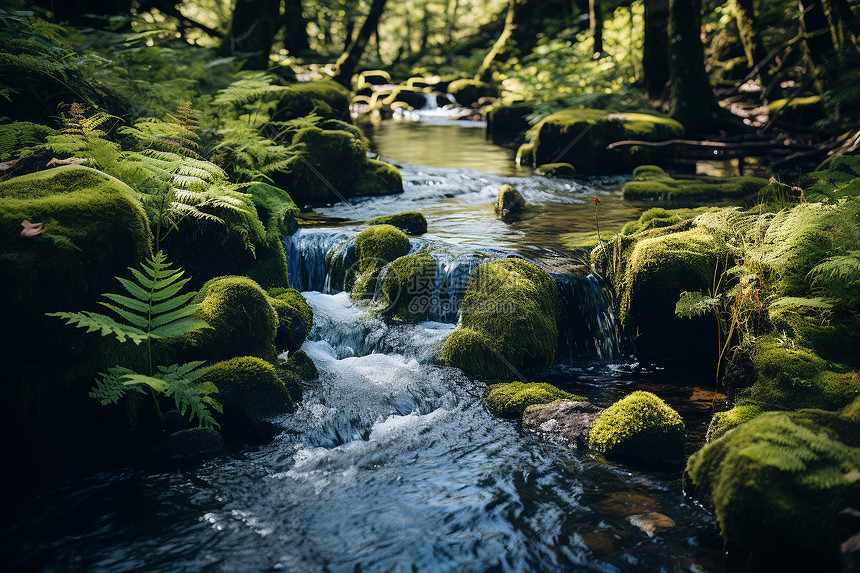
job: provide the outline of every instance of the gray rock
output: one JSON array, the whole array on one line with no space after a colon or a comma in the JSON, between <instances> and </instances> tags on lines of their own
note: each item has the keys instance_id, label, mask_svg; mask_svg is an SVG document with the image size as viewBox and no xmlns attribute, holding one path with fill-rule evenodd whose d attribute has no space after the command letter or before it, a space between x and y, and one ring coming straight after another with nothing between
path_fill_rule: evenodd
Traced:
<instances>
[{"instance_id":1,"label":"gray rock","mask_svg":"<svg viewBox=\"0 0 860 573\"><path fill-rule=\"evenodd\" d=\"M530 406L524 412L522 422L524 427L537 432L549 434L557 437L572 447L577 448L583 448L587 446L587 438L592 424L602 409L586 401L559 400L555 402Z\"/></svg>"}]
</instances>

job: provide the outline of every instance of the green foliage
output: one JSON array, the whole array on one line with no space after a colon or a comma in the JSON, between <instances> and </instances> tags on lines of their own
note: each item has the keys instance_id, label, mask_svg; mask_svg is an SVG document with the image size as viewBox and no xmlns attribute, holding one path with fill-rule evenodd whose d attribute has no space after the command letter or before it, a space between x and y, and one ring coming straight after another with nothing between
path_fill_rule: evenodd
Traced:
<instances>
[{"instance_id":1,"label":"green foliage","mask_svg":"<svg viewBox=\"0 0 860 573\"><path fill-rule=\"evenodd\" d=\"M103 293L110 302L99 303L118 315L120 320L95 312L56 312L47 315L67 320L67 324L84 328L89 332L99 331L102 336L114 335L120 343L130 340L136 344L147 341L147 360L150 370L149 374L140 374L123 367L116 367L102 374L90 396L105 404L115 403L130 389L140 390L143 385L149 387L156 402L159 394L173 399L181 414L189 413L189 419L197 418L201 427L217 425L208 409L220 410L220 405L212 396L218 389L210 383L197 382L205 370L198 369L204 362L191 362L183 365L159 366L157 372L153 371L151 340L184 336L210 327L206 322L194 316L199 306L189 302L197 293L178 294L189 279L181 279L183 271L171 268L163 252L159 251L140 266L142 271L130 268L134 281L117 277L127 294Z\"/></svg>"},{"instance_id":2,"label":"green foliage","mask_svg":"<svg viewBox=\"0 0 860 573\"><path fill-rule=\"evenodd\" d=\"M181 279L183 271L171 268L164 253L160 251L141 265L143 272L130 267L134 280L116 277L130 296L110 293L102 294L112 302L99 303L118 315L121 321L99 313L89 312L56 312L48 315L66 319L66 323L81 328L87 328L87 332L100 331L102 336L114 335L119 342L131 341L137 344L147 340L180 336L207 328L206 322L194 317L198 305L187 303L195 296L195 292L178 294L189 279Z\"/></svg>"},{"instance_id":3,"label":"green foliage","mask_svg":"<svg viewBox=\"0 0 860 573\"><path fill-rule=\"evenodd\" d=\"M816 182L806 190L806 197L810 201L834 202L843 197L860 197L860 156L842 156L832 159L827 169L813 172L809 174Z\"/></svg>"},{"instance_id":4,"label":"green foliage","mask_svg":"<svg viewBox=\"0 0 860 573\"><path fill-rule=\"evenodd\" d=\"M489 386L484 397L485 404L495 414L507 417L520 417L527 407L532 405L549 403L559 400L584 401L586 398L564 391L548 383L525 383L517 381L508 383L496 384Z\"/></svg>"},{"instance_id":5,"label":"green foliage","mask_svg":"<svg viewBox=\"0 0 860 573\"><path fill-rule=\"evenodd\" d=\"M706 433L706 441L711 442L721 437L731 430L759 416L763 411L761 407L758 403L748 400L741 400L730 410L714 414Z\"/></svg>"},{"instance_id":6,"label":"green foliage","mask_svg":"<svg viewBox=\"0 0 860 573\"><path fill-rule=\"evenodd\" d=\"M29 122L14 122L0 125L0 162L19 157L24 157L32 153L33 149L45 143L46 137L55 134L55 130L43 125Z\"/></svg>"},{"instance_id":7,"label":"green foliage","mask_svg":"<svg viewBox=\"0 0 860 573\"><path fill-rule=\"evenodd\" d=\"M682 459L685 436L685 426L679 414L651 392L637 391L620 400L604 410L596 419L589 435L589 446L608 455L644 461L665 462L675 462Z\"/></svg>"},{"instance_id":8,"label":"green foliage","mask_svg":"<svg viewBox=\"0 0 860 573\"><path fill-rule=\"evenodd\" d=\"M639 200L660 200L701 201L726 198L743 199L754 196L769 183L766 179L752 177L731 177L725 178L700 176L681 179L673 179L660 169L653 166L641 166L649 168L634 170L634 180L625 184L623 188L624 199Z\"/></svg>"},{"instance_id":9,"label":"green foliage","mask_svg":"<svg viewBox=\"0 0 860 573\"><path fill-rule=\"evenodd\" d=\"M813 279L813 286L822 296L832 304L855 309L860 308L860 250L850 250L846 254L829 257L810 271L810 275Z\"/></svg>"},{"instance_id":10,"label":"green foliage","mask_svg":"<svg viewBox=\"0 0 860 573\"><path fill-rule=\"evenodd\" d=\"M738 552L752 570L773 568L799 570L838 567L839 545L854 533L837 515L844 509L855 504L860 494L860 435L856 421L831 413L814 410L803 410L795 412L770 412L761 414L707 445L689 458L686 471L699 496L711 502L714 507L722 536L729 550Z\"/></svg>"}]
</instances>

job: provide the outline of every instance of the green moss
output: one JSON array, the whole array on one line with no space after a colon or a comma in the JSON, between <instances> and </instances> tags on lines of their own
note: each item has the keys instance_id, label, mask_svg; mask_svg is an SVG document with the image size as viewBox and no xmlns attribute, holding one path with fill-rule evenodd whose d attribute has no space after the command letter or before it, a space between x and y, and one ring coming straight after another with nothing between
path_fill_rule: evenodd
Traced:
<instances>
[{"instance_id":1,"label":"green moss","mask_svg":"<svg viewBox=\"0 0 860 573\"><path fill-rule=\"evenodd\" d=\"M424 107L426 103L426 94L420 90L401 87L397 87L392 90L390 94L382 100L382 104L390 106L396 102L404 103L411 109L420 109Z\"/></svg>"},{"instance_id":2,"label":"green moss","mask_svg":"<svg viewBox=\"0 0 860 573\"><path fill-rule=\"evenodd\" d=\"M303 201L314 203L339 200L353 194L355 183L361 176L366 158L367 146L347 131L333 130L325 130L315 127L308 127L300 130L293 136L292 144L303 151L305 161L297 162L292 172L292 193Z\"/></svg>"},{"instance_id":3,"label":"green moss","mask_svg":"<svg viewBox=\"0 0 860 573\"><path fill-rule=\"evenodd\" d=\"M516 163L523 166L532 166L536 163L534 157L535 143L527 142L519 146L516 156Z\"/></svg>"},{"instance_id":4,"label":"green moss","mask_svg":"<svg viewBox=\"0 0 860 573\"><path fill-rule=\"evenodd\" d=\"M241 439L263 437L270 434L272 430L266 419L272 416L293 412L293 405L291 397L284 384L278 377L273 365L257 357L241 356L211 365L201 379L215 384L219 391L216 397L223 407L223 413L215 417L220 423L223 434L227 437Z\"/></svg>"},{"instance_id":5,"label":"green moss","mask_svg":"<svg viewBox=\"0 0 860 573\"><path fill-rule=\"evenodd\" d=\"M536 168L535 173L540 176L559 178L571 178L576 176L576 170L574 166L569 163L549 163L540 165Z\"/></svg>"},{"instance_id":6,"label":"green moss","mask_svg":"<svg viewBox=\"0 0 860 573\"><path fill-rule=\"evenodd\" d=\"M381 285L382 299L386 307L384 311L385 315L409 322L416 322L426 319L434 287L436 272L436 261L428 252L423 251L401 257L392 262L386 270Z\"/></svg>"},{"instance_id":7,"label":"green moss","mask_svg":"<svg viewBox=\"0 0 860 573\"><path fill-rule=\"evenodd\" d=\"M511 379L519 372L535 372L552 365L554 361L558 337L555 314L558 291L554 280L544 271L532 263L518 258L482 263L470 275L461 309L461 325L445 343L442 354L445 363L462 369L471 375L488 379ZM470 333L458 334L461 329L468 329Z\"/></svg>"},{"instance_id":8,"label":"green moss","mask_svg":"<svg viewBox=\"0 0 860 573\"><path fill-rule=\"evenodd\" d=\"M411 235L423 235L427 230L427 221L423 214L413 211L377 217L366 222L370 225L390 224L396 227L405 233Z\"/></svg>"},{"instance_id":9,"label":"green moss","mask_svg":"<svg viewBox=\"0 0 860 573\"><path fill-rule=\"evenodd\" d=\"M505 184L499 190L497 199L494 204L495 211L498 217L506 221L516 220L524 214L527 209L527 204L517 189L511 185Z\"/></svg>"},{"instance_id":10,"label":"green moss","mask_svg":"<svg viewBox=\"0 0 860 573\"><path fill-rule=\"evenodd\" d=\"M265 183L256 182L249 185L246 190L250 194L260 220L265 226L267 237L275 237L279 239L296 231L297 227L295 216L299 214L299 209L286 191Z\"/></svg>"},{"instance_id":11,"label":"green moss","mask_svg":"<svg viewBox=\"0 0 860 573\"><path fill-rule=\"evenodd\" d=\"M379 271L387 264L402 256L408 254L410 247L409 239L404 233L391 225L375 225L361 232L355 239L359 276L353 289L352 294L353 298L372 298L375 292Z\"/></svg>"},{"instance_id":12,"label":"green moss","mask_svg":"<svg viewBox=\"0 0 860 573\"><path fill-rule=\"evenodd\" d=\"M359 179L355 185L355 194L360 196L369 195L394 194L403 192L402 176L396 167L388 163L374 159L366 159L361 170Z\"/></svg>"},{"instance_id":13,"label":"green moss","mask_svg":"<svg viewBox=\"0 0 860 573\"><path fill-rule=\"evenodd\" d=\"M753 177L730 177L726 178L710 177L694 177L682 179L673 179L658 167L650 165L637 167L634 171L633 180L623 186L623 198L631 200L654 200L703 201L727 198L746 199L756 195L760 190L768 185L769 180Z\"/></svg>"},{"instance_id":14,"label":"green moss","mask_svg":"<svg viewBox=\"0 0 860 573\"><path fill-rule=\"evenodd\" d=\"M842 410L841 415L846 418L852 421L856 422L860 422L860 395L847 406Z\"/></svg>"},{"instance_id":15,"label":"green moss","mask_svg":"<svg viewBox=\"0 0 860 573\"><path fill-rule=\"evenodd\" d=\"M520 417L527 407L538 404L545 404L560 400L583 401L587 399L562 390L548 383L525 383L516 381L511 383L494 384L489 387L484 397L485 404L495 414L507 417Z\"/></svg>"},{"instance_id":16,"label":"green moss","mask_svg":"<svg viewBox=\"0 0 860 573\"><path fill-rule=\"evenodd\" d=\"M198 314L214 328L187 336L190 345L189 354L201 360L221 360L238 355L254 356L273 360L275 355L274 342L278 325L278 317L265 291L255 282L249 278L237 276L226 276L213 279L205 283L195 297L194 302L200 305Z\"/></svg>"},{"instance_id":17,"label":"green moss","mask_svg":"<svg viewBox=\"0 0 860 573\"><path fill-rule=\"evenodd\" d=\"M446 89L456 100L458 104L468 107L478 102L478 100L484 97L495 97L498 92L492 85L487 83L469 79L459 79L451 82Z\"/></svg>"},{"instance_id":18,"label":"green moss","mask_svg":"<svg viewBox=\"0 0 860 573\"><path fill-rule=\"evenodd\" d=\"M290 352L296 351L300 348L310 331L313 324L313 311L304 298L296 289L277 289L269 292L278 294L268 299L277 314L278 324L274 343L278 351L286 350Z\"/></svg>"},{"instance_id":19,"label":"green moss","mask_svg":"<svg viewBox=\"0 0 860 573\"><path fill-rule=\"evenodd\" d=\"M350 91L333 81L326 80L293 84L283 92L275 113L273 119L279 121L285 121L302 117L314 113L326 119L349 121L350 117L349 107L350 103Z\"/></svg>"},{"instance_id":20,"label":"green moss","mask_svg":"<svg viewBox=\"0 0 860 573\"><path fill-rule=\"evenodd\" d=\"M654 394L642 391L637 391L618 401L603 411L596 419L589 435L589 445L594 449L616 457L659 463L680 461L683 457L685 434L685 427L680 415Z\"/></svg>"},{"instance_id":21,"label":"green moss","mask_svg":"<svg viewBox=\"0 0 860 573\"><path fill-rule=\"evenodd\" d=\"M641 165L634 168L632 174L633 180L647 180L661 178L666 176L666 172L660 167L656 165Z\"/></svg>"},{"instance_id":22,"label":"green moss","mask_svg":"<svg viewBox=\"0 0 860 573\"><path fill-rule=\"evenodd\" d=\"M839 544L853 535L850 522L839 518L839 512L860 502L860 427L856 421L831 413L814 410L803 410L796 412L767 412L738 427L691 456L687 464L687 475L698 496L713 504L723 538L730 552L735 552L750 570L825 570L838 568Z\"/></svg>"},{"instance_id":23,"label":"green moss","mask_svg":"<svg viewBox=\"0 0 860 573\"><path fill-rule=\"evenodd\" d=\"M623 328L634 338L639 359L650 361L662 361L668 359L700 360L715 361L714 350L716 346L716 326L712 317L682 318L675 316L675 306L682 291L708 291L726 263L726 245L704 230L695 229L687 231L641 239L631 248L622 277L615 280L620 300L620 317Z\"/></svg>"},{"instance_id":24,"label":"green moss","mask_svg":"<svg viewBox=\"0 0 860 573\"><path fill-rule=\"evenodd\" d=\"M648 229L668 227L693 218L703 213L716 210L717 208L700 207L693 209L673 209L655 208L649 209L642 214L637 221L631 221L625 224L621 231L624 235L631 235Z\"/></svg>"},{"instance_id":25,"label":"green moss","mask_svg":"<svg viewBox=\"0 0 860 573\"><path fill-rule=\"evenodd\" d=\"M827 361L844 364L852 368L860 367L860 355L856 352L860 345L860 317L850 312L817 311L800 307L782 306L769 309L769 318L774 330L794 340L797 344L810 349Z\"/></svg>"},{"instance_id":26,"label":"green moss","mask_svg":"<svg viewBox=\"0 0 860 573\"><path fill-rule=\"evenodd\" d=\"M649 141L660 141L683 136L684 130L680 123L659 114L630 112L609 114L597 109L569 109L548 116L535 125L527 134L527 141L535 146L532 153L522 149L522 158L532 160L520 162L538 165L546 163L567 162L573 165L579 174L588 174L627 171L637 165L652 162L659 157L660 152L650 148L634 146L618 150L607 150L606 146L615 141L633 139Z\"/></svg>"},{"instance_id":27,"label":"green moss","mask_svg":"<svg viewBox=\"0 0 860 573\"><path fill-rule=\"evenodd\" d=\"M314 380L319 377L319 373L312 359L302 350L298 350L290 353L287 362L287 367L297 374L302 381L307 381Z\"/></svg>"},{"instance_id":28,"label":"green moss","mask_svg":"<svg viewBox=\"0 0 860 573\"><path fill-rule=\"evenodd\" d=\"M774 100L768 104L768 111L772 119L778 119L790 123L801 123L808 125L826 117L826 111L821 96L814 95L803 97L785 98Z\"/></svg>"},{"instance_id":29,"label":"green moss","mask_svg":"<svg viewBox=\"0 0 860 573\"><path fill-rule=\"evenodd\" d=\"M819 408L833 410L845 407L860 394L860 379L856 378L844 366L824 360L811 350L788 341L782 342L775 334L757 339L752 358L757 377L750 396L770 409Z\"/></svg>"},{"instance_id":30,"label":"green moss","mask_svg":"<svg viewBox=\"0 0 860 573\"><path fill-rule=\"evenodd\" d=\"M360 127L346 121L338 120L325 120L318 124L318 127L325 130L339 130L351 133L355 139L360 140L369 145L369 141Z\"/></svg>"},{"instance_id":31,"label":"green moss","mask_svg":"<svg viewBox=\"0 0 860 573\"><path fill-rule=\"evenodd\" d=\"M741 401L729 410L717 413L713 416L706 433L706 441L710 442L721 437L731 430L759 416L763 411L761 407L758 403L751 401Z\"/></svg>"}]
</instances>

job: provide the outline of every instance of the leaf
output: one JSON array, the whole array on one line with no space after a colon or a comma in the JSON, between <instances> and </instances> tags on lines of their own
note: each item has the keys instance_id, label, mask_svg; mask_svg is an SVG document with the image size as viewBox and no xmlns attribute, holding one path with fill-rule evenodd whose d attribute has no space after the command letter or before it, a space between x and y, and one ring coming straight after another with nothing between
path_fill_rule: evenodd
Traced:
<instances>
[{"instance_id":1,"label":"leaf","mask_svg":"<svg viewBox=\"0 0 860 573\"><path fill-rule=\"evenodd\" d=\"M678 317L690 318L707 314L714 311L720 304L719 298L712 297L700 292L694 292L686 291L681 293L679 300L676 304L675 313Z\"/></svg>"},{"instance_id":2,"label":"leaf","mask_svg":"<svg viewBox=\"0 0 860 573\"><path fill-rule=\"evenodd\" d=\"M66 319L66 323L81 328L86 328L88 333L91 332L100 331L102 336L115 335L119 342L124 342L130 340L137 344L152 336L137 328L117 322L113 319L107 316L96 313L83 311L85 312L74 313L64 312L46 313L46 316L51 316Z\"/></svg>"},{"instance_id":3,"label":"leaf","mask_svg":"<svg viewBox=\"0 0 860 573\"><path fill-rule=\"evenodd\" d=\"M791 307L805 307L819 309L829 309L833 307L833 305L821 298L791 297L781 297L770 304L768 308Z\"/></svg>"}]
</instances>

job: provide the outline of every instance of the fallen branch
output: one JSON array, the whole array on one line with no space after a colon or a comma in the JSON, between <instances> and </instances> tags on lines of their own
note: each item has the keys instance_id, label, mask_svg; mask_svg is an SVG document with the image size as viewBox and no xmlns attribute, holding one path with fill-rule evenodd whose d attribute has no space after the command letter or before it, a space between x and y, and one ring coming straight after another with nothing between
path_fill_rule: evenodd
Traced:
<instances>
[{"instance_id":1,"label":"fallen branch","mask_svg":"<svg viewBox=\"0 0 860 573\"><path fill-rule=\"evenodd\" d=\"M700 148L720 150L782 149L803 150L813 149L813 146L780 139L763 141L731 142L671 139L662 141L624 140L611 143L606 146L609 150L632 146L653 147L681 147Z\"/></svg>"}]
</instances>

